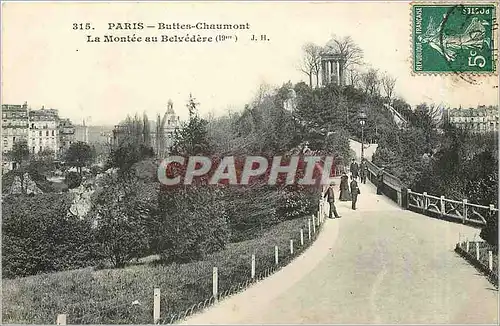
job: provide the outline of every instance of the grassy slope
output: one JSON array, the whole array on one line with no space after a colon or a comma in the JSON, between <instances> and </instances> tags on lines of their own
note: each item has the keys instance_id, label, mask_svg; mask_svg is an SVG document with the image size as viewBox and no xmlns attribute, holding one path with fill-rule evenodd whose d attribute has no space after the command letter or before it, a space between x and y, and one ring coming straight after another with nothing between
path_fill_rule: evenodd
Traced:
<instances>
[{"instance_id":1,"label":"grassy slope","mask_svg":"<svg viewBox=\"0 0 500 326\"><path fill-rule=\"evenodd\" d=\"M256 253L256 274L274 265L274 246L278 245L280 249L280 260L285 263L290 260L290 239L294 239L294 244L299 244L300 236L300 228L304 228L305 241L307 245L307 218L302 218L284 222L269 229L258 238L238 243L231 244L224 250L208 257L204 260L181 265L176 264L165 266L152 263L133 266L123 269L110 269L95 271L91 268L29 277L3 281L3 323L23 323L54 324L57 314L68 313L68 324L97 323L152 323L153 289L157 287L161 289L162 318L170 318L172 314L177 314L210 297L212 293L212 268L216 265L219 269L219 294L238 283L250 278L251 254ZM139 305L131 305L134 300L139 300ZM295 254L301 251L296 247Z\"/></svg>"}]
</instances>

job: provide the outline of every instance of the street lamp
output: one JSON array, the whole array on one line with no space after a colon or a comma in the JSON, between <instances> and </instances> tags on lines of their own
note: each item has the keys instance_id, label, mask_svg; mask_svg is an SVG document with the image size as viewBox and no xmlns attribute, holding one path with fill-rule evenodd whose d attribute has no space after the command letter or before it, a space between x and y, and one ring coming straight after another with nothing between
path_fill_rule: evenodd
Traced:
<instances>
[{"instance_id":1,"label":"street lamp","mask_svg":"<svg viewBox=\"0 0 500 326\"><path fill-rule=\"evenodd\" d=\"M359 115L359 120L361 127L361 134L362 132L361 139L361 159L365 158L364 157L364 126L366 122L367 117L363 110Z\"/></svg>"}]
</instances>

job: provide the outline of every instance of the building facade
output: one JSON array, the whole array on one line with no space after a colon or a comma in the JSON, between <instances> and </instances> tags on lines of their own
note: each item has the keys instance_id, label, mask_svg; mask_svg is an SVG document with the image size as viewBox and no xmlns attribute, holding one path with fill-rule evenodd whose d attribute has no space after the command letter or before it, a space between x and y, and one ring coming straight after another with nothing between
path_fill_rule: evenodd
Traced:
<instances>
[{"instance_id":1,"label":"building facade","mask_svg":"<svg viewBox=\"0 0 500 326\"><path fill-rule=\"evenodd\" d=\"M27 140L29 128L28 106L26 102L22 105L7 105L9 104L2 105L2 171L8 170L16 168L15 164L9 154L16 142L23 140Z\"/></svg>"},{"instance_id":2,"label":"building facade","mask_svg":"<svg viewBox=\"0 0 500 326\"><path fill-rule=\"evenodd\" d=\"M70 146L70 145L76 141L75 134L75 127L69 119L61 119L59 122L59 153L62 155Z\"/></svg>"},{"instance_id":3,"label":"building facade","mask_svg":"<svg viewBox=\"0 0 500 326\"><path fill-rule=\"evenodd\" d=\"M20 140L26 140L28 135L29 120L27 103L21 105L2 105L2 150L3 154L5 154L12 150L14 143Z\"/></svg>"},{"instance_id":4,"label":"building facade","mask_svg":"<svg viewBox=\"0 0 500 326\"><path fill-rule=\"evenodd\" d=\"M499 118L498 107L490 106L480 106L476 108L455 108L446 110L445 117L451 124L463 129L467 129L473 132L483 133L488 132L499 132Z\"/></svg>"},{"instance_id":5,"label":"building facade","mask_svg":"<svg viewBox=\"0 0 500 326\"><path fill-rule=\"evenodd\" d=\"M75 133L73 125L69 119L60 119L58 110L42 108L35 110L31 109L26 102L22 105L2 104L2 164L3 172L16 168L15 163L10 155L15 143L22 141L26 141L30 154L35 156L43 153L45 155L50 154L57 158L68 148L75 139L74 135Z\"/></svg>"},{"instance_id":6,"label":"building facade","mask_svg":"<svg viewBox=\"0 0 500 326\"><path fill-rule=\"evenodd\" d=\"M58 111L53 109L46 109L43 107L39 110L29 110L29 124L28 147L31 153L36 155L42 152L49 153L53 153L54 157L57 157L59 150L59 118Z\"/></svg>"}]
</instances>

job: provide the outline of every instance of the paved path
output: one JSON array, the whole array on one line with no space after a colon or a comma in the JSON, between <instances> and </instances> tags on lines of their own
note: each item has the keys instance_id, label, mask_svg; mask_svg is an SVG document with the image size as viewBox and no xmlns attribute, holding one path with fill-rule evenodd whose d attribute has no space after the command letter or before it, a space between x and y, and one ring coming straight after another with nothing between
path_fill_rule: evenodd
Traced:
<instances>
[{"instance_id":1,"label":"paved path","mask_svg":"<svg viewBox=\"0 0 500 326\"><path fill-rule=\"evenodd\" d=\"M222 301L217 305L186 320L184 324L213 324L342 323L498 323L498 293L487 280L452 251L461 234L471 239L478 234L478 230L459 224L441 221L403 210L386 198L375 194L375 188L370 184L360 185L359 210L351 211L349 202L337 203L341 219L327 220L318 239L306 252L280 271L243 292Z\"/></svg>"}]
</instances>

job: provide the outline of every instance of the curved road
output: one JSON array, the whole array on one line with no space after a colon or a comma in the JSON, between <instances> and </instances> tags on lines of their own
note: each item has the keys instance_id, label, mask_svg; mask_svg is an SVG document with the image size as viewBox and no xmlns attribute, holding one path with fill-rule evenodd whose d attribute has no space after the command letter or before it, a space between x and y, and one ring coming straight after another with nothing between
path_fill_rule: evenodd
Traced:
<instances>
[{"instance_id":1,"label":"curved road","mask_svg":"<svg viewBox=\"0 0 500 326\"><path fill-rule=\"evenodd\" d=\"M327 220L318 239L306 252L280 271L242 292L224 300L215 306L184 321L183 324L212 324L343 323L460 323L498 323L498 293L483 276L452 250L460 235L472 239L478 236L479 230L459 224L442 221L400 209L387 198L376 195L372 184L360 185L361 194L358 198L358 211L350 210L350 202L337 202L341 219Z\"/></svg>"}]
</instances>

